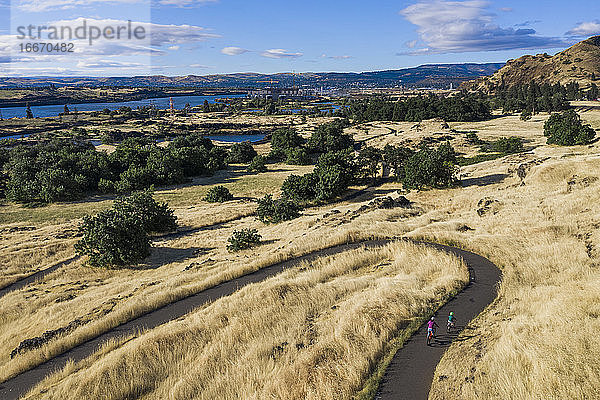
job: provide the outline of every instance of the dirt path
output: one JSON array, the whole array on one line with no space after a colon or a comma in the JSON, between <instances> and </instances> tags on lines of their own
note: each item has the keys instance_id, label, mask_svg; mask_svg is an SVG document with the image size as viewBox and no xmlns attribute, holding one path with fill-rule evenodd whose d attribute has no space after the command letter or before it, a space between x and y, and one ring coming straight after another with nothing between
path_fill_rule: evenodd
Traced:
<instances>
[{"instance_id":1,"label":"dirt path","mask_svg":"<svg viewBox=\"0 0 600 400\"><path fill-rule=\"evenodd\" d=\"M63 367L69 360L80 361L92 354L104 343L108 340L135 334L139 331L153 328L185 315L201 305L232 294L243 286L253 283L259 282L276 275L287 269L298 265L303 261L311 261L324 256L336 254L360 247L376 247L385 245L389 241L381 240L374 240L358 243L346 244L332 247L261 269L257 271L226 282L148 313L130 321L75 347L56 357L5 382L0 384L0 399L5 400L17 399L42 380L49 374Z\"/></svg>"},{"instance_id":2,"label":"dirt path","mask_svg":"<svg viewBox=\"0 0 600 400\"><path fill-rule=\"evenodd\" d=\"M436 312L439 327L434 344L428 348L426 344L426 329L425 324L413 335L395 355L387 369L375 398L380 400L395 399L419 400L428 398L435 369L445 351L458 336L458 331L463 329L469 322L479 314L496 298L497 292L496 288L501 279L501 272L495 265L485 258L470 252L446 246L428 244L428 245L453 254L464 259L469 268L471 281L467 287ZM447 335L446 328L447 317L450 311L454 311L458 321L456 332Z\"/></svg>"},{"instance_id":3,"label":"dirt path","mask_svg":"<svg viewBox=\"0 0 600 400\"><path fill-rule=\"evenodd\" d=\"M262 281L298 264L303 261L311 261L324 256L337 254L360 247L371 248L386 245L390 240L371 240L362 242L336 246L264 268L252 273L220 284L214 287L143 315L75 347L52 359L5 382L0 385L0 398L8 400L17 399L42 380L49 374L61 368L70 360L77 362L91 355L104 343L108 340L136 334L140 330L151 329L183 316L201 305L229 295L246 285ZM395 356L387 371L377 397L383 399L393 398L418 399L427 397L434 369L446 348L450 343L450 339L440 335L435 345L426 349L424 342L424 333L420 331ZM439 311L439 315L445 315L450 308L456 309L460 324L470 320L495 298L495 285L499 280L500 274L496 267L484 258L462 250L434 244L420 243L455 254L463 258L469 266L472 281L465 290L458 295Z\"/></svg>"}]
</instances>

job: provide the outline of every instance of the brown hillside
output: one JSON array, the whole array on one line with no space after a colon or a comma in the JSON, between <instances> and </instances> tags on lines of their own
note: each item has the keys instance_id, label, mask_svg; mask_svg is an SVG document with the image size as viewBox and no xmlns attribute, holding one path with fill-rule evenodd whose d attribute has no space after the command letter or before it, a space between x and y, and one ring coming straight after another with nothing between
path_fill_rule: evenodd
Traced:
<instances>
[{"instance_id":1,"label":"brown hillside","mask_svg":"<svg viewBox=\"0 0 600 400\"><path fill-rule=\"evenodd\" d=\"M572 82L577 82L584 89L590 86L592 82L600 84L600 36L595 36L579 43L553 56L547 54L527 55L514 60L509 60L505 66L491 76L472 81L465 85L468 89L475 90L493 91L495 87L502 85L512 86L526 84L534 81L540 84L548 83L553 84L559 83L565 85Z\"/></svg>"}]
</instances>

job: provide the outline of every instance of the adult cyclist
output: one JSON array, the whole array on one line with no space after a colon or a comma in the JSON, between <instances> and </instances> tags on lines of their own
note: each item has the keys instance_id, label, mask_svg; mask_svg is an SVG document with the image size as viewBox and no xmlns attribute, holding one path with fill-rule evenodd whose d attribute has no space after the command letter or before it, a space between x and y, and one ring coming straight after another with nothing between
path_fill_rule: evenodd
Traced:
<instances>
[{"instance_id":1,"label":"adult cyclist","mask_svg":"<svg viewBox=\"0 0 600 400\"><path fill-rule=\"evenodd\" d=\"M455 327L456 319L454 315L454 312L450 312L448 318L447 327L447 331L450 332L452 328L454 328Z\"/></svg>"},{"instance_id":2,"label":"adult cyclist","mask_svg":"<svg viewBox=\"0 0 600 400\"><path fill-rule=\"evenodd\" d=\"M428 321L427 326L428 326L427 333L427 345L429 346L435 335L435 327L439 327L435 321L435 317L432 316L430 320Z\"/></svg>"}]
</instances>

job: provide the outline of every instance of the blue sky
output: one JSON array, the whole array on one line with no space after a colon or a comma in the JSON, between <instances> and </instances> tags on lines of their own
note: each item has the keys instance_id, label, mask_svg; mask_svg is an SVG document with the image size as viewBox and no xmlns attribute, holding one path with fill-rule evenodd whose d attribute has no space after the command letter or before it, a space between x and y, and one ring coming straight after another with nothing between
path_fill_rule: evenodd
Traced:
<instances>
[{"instance_id":1,"label":"blue sky","mask_svg":"<svg viewBox=\"0 0 600 400\"><path fill-rule=\"evenodd\" d=\"M462 1L428 0L398 1L327 1L305 0L300 2L233 0L54 0L0 0L0 62L1 73L17 76L38 75L81 75L114 76L155 74L174 75L252 72L364 71L401 68L431 63L500 62L526 54L544 52L553 53L586 37L600 33L600 2L587 0L505 1L466 0ZM91 45L85 41L74 41L75 52L71 54L37 54L20 52L18 46L30 41L30 37L11 42L18 26L36 25L79 26L83 20L102 29L132 21L148 33L144 41L120 41L99 39Z\"/></svg>"}]
</instances>

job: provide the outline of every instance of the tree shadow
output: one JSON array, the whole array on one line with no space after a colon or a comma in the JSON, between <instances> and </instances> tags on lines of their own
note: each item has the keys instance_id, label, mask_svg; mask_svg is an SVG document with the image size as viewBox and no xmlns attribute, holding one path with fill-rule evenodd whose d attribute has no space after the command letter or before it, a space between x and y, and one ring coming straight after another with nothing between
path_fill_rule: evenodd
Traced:
<instances>
[{"instance_id":1,"label":"tree shadow","mask_svg":"<svg viewBox=\"0 0 600 400\"><path fill-rule=\"evenodd\" d=\"M152 250L151 255L145 259L144 263L132 269L143 270L149 270L156 269L171 263L184 261L188 259L196 258L200 255L205 254L213 249L208 248L192 247L183 249L179 248L161 247L157 247Z\"/></svg>"},{"instance_id":2,"label":"tree shadow","mask_svg":"<svg viewBox=\"0 0 600 400\"><path fill-rule=\"evenodd\" d=\"M510 176L506 174L492 174L484 176L473 178L469 178L461 180L461 187L478 186L486 186L502 182L505 179Z\"/></svg>"}]
</instances>

